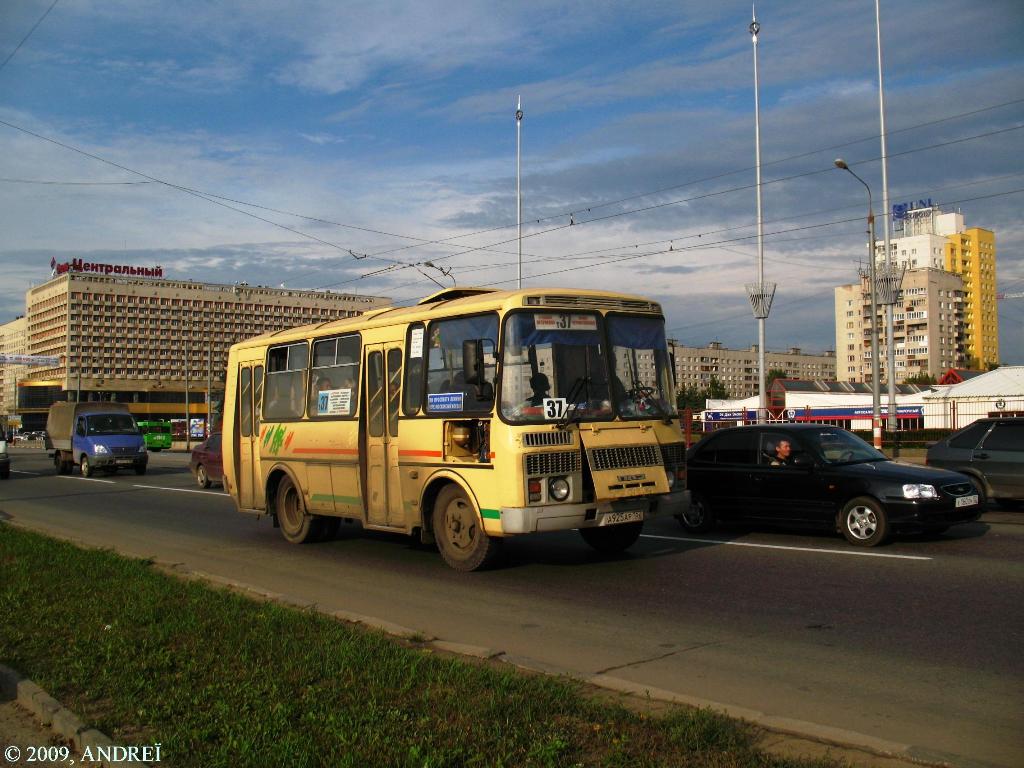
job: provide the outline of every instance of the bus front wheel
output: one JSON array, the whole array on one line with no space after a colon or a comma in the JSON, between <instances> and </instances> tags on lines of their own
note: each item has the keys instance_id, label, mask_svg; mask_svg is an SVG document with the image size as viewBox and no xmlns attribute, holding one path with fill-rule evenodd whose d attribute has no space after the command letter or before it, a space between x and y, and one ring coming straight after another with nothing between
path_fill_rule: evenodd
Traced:
<instances>
[{"instance_id":1,"label":"bus front wheel","mask_svg":"<svg viewBox=\"0 0 1024 768\"><path fill-rule=\"evenodd\" d=\"M488 536L483 530L475 509L463 490L455 485L449 485L440 492L435 503L432 518L433 533L440 553L445 562L455 570L468 572L486 568L494 564L500 556L501 540Z\"/></svg>"},{"instance_id":2,"label":"bus front wheel","mask_svg":"<svg viewBox=\"0 0 1024 768\"><path fill-rule=\"evenodd\" d=\"M583 528L579 529L580 533L587 544L603 555L608 556L619 555L633 545L638 539L642 531L643 521L628 523L622 523L610 526Z\"/></svg>"},{"instance_id":3,"label":"bus front wheel","mask_svg":"<svg viewBox=\"0 0 1024 768\"><path fill-rule=\"evenodd\" d=\"M281 480L277 490L275 502L275 512L281 532L285 539L293 544L316 541L319 534L319 520L307 513L300 492L290 477L286 476Z\"/></svg>"}]
</instances>

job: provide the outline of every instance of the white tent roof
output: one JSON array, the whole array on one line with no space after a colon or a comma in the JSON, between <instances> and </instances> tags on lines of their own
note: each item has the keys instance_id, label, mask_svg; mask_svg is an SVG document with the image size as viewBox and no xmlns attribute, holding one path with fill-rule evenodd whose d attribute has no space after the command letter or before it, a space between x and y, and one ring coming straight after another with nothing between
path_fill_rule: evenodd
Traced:
<instances>
[{"instance_id":1,"label":"white tent roof","mask_svg":"<svg viewBox=\"0 0 1024 768\"><path fill-rule=\"evenodd\" d=\"M974 377L960 383L945 387L940 390L922 394L925 399L941 399L945 400L972 397L980 398L1003 397L1024 397L1024 366L1002 366L996 369Z\"/></svg>"}]
</instances>

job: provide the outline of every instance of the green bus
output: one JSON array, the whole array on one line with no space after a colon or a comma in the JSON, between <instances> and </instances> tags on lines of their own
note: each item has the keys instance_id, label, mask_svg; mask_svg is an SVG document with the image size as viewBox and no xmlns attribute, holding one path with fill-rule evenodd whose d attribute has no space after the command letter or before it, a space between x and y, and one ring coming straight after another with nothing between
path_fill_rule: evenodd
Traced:
<instances>
[{"instance_id":1,"label":"green bus","mask_svg":"<svg viewBox=\"0 0 1024 768\"><path fill-rule=\"evenodd\" d=\"M148 450L156 452L165 448L170 449L172 441L171 425L169 421L164 420L162 421L137 421L139 429L143 436L145 444Z\"/></svg>"}]
</instances>

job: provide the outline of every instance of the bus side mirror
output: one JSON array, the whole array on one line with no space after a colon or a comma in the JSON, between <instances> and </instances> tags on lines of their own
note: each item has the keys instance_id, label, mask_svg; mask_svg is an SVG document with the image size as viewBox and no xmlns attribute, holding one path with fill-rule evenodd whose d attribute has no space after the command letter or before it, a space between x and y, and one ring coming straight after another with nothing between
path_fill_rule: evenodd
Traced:
<instances>
[{"instance_id":1,"label":"bus side mirror","mask_svg":"<svg viewBox=\"0 0 1024 768\"><path fill-rule=\"evenodd\" d=\"M484 382L484 353L482 340L463 340L462 356L463 376L466 384L478 385Z\"/></svg>"}]
</instances>

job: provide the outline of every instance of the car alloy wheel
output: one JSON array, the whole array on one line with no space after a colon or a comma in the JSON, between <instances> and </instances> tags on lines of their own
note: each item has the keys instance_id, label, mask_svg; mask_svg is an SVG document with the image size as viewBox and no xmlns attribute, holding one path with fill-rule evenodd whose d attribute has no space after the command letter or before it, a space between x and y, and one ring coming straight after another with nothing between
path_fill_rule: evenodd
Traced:
<instances>
[{"instance_id":1,"label":"car alloy wheel","mask_svg":"<svg viewBox=\"0 0 1024 768\"><path fill-rule=\"evenodd\" d=\"M884 508L876 501L868 497L860 497L852 500L843 507L840 519L841 523L840 528L847 541L858 546L871 547L881 544L888 538L888 522Z\"/></svg>"}]
</instances>

